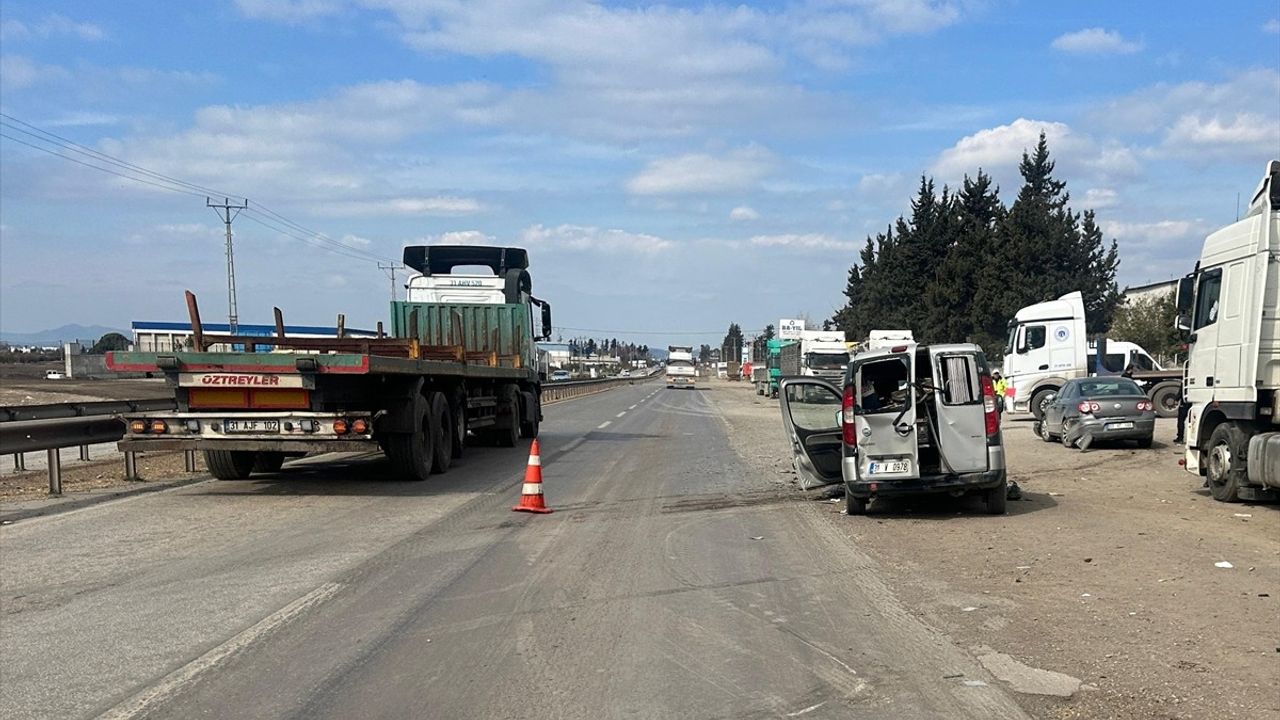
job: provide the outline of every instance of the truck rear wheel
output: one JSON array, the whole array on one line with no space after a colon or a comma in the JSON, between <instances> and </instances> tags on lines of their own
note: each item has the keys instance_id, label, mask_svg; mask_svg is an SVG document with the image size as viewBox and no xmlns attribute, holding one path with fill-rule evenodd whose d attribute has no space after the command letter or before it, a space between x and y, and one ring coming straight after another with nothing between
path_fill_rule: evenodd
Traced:
<instances>
[{"instance_id":1,"label":"truck rear wheel","mask_svg":"<svg viewBox=\"0 0 1280 720\"><path fill-rule=\"evenodd\" d=\"M401 476L405 479L417 481L426 480L431 474L434 458L434 445L432 441L430 410L429 404L426 413L420 418L418 431L410 433L396 433L388 434L385 441L385 453L396 474Z\"/></svg>"},{"instance_id":2,"label":"truck rear wheel","mask_svg":"<svg viewBox=\"0 0 1280 720\"><path fill-rule=\"evenodd\" d=\"M497 446L511 448L518 444L520 436L520 394L515 385L506 385L502 390L499 411L508 413L506 427L501 427L504 418L499 417L499 427L494 430L494 438Z\"/></svg>"},{"instance_id":3,"label":"truck rear wheel","mask_svg":"<svg viewBox=\"0 0 1280 720\"><path fill-rule=\"evenodd\" d=\"M203 453L206 466L214 477L221 480L238 480L248 478L253 470L255 465L257 452L249 451L212 450L204 450Z\"/></svg>"},{"instance_id":4,"label":"truck rear wheel","mask_svg":"<svg viewBox=\"0 0 1280 720\"><path fill-rule=\"evenodd\" d=\"M457 404L451 408L453 420L454 433L453 433L451 454L453 459L459 459L463 456L466 443L467 431L466 408L466 400L463 396Z\"/></svg>"},{"instance_id":5,"label":"truck rear wheel","mask_svg":"<svg viewBox=\"0 0 1280 720\"><path fill-rule=\"evenodd\" d=\"M1206 475L1209 490L1214 499L1223 502L1237 502L1240 487L1247 484L1247 455L1248 435L1237 423L1225 422L1215 427L1205 448L1206 462Z\"/></svg>"},{"instance_id":6,"label":"truck rear wheel","mask_svg":"<svg viewBox=\"0 0 1280 720\"><path fill-rule=\"evenodd\" d=\"M453 458L454 434L454 427L450 407L443 393L435 392L430 395L429 404L431 411L431 431L430 436L433 448L432 469L434 473L446 473L450 467Z\"/></svg>"},{"instance_id":7,"label":"truck rear wheel","mask_svg":"<svg viewBox=\"0 0 1280 720\"><path fill-rule=\"evenodd\" d=\"M1043 388L1033 393L1030 399L1029 408L1036 420L1042 420L1044 416L1049 401L1048 397L1059 390L1056 388Z\"/></svg>"},{"instance_id":8,"label":"truck rear wheel","mask_svg":"<svg viewBox=\"0 0 1280 720\"><path fill-rule=\"evenodd\" d=\"M1182 396L1182 388L1180 383L1162 383L1155 387L1150 394L1151 401L1158 417L1167 418L1176 417Z\"/></svg>"},{"instance_id":9,"label":"truck rear wheel","mask_svg":"<svg viewBox=\"0 0 1280 720\"><path fill-rule=\"evenodd\" d=\"M280 452L269 452L266 451L257 453L251 472L260 473L275 473L281 470L285 457L284 453Z\"/></svg>"},{"instance_id":10,"label":"truck rear wheel","mask_svg":"<svg viewBox=\"0 0 1280 720\"><path fill-rule=\"evenodd\" d=\"M535 399L532 409L531 415L532 419L525 421L523 412L520 416L520 436L527 439L532 439L538 436L540 420L539 419L540 412L539 401Z\"/></svg>"}]
</instances>

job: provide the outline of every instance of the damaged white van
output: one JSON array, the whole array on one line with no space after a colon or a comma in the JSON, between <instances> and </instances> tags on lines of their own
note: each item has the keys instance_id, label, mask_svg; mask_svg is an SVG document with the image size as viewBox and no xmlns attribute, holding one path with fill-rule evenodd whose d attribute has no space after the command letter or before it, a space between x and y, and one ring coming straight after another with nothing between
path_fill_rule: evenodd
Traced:
<instances>
[{"instance_id":1,"label":"damaged white van","mask_svg":"<svg viewBox=\"0 0 1280 720\"><path fill-rule=\"evenodd\" d=\"M933 493L981 495L990 514L1006 512L1007 487L1005 457L993 383L987 361L979 346L971 344L925 345L907 344L857 354L846 369L842 388L816 377L783 378L780 395L784 426L792 441L796 470L805 486L845 482L848 514L863 514L874 498Z\"/></svg>"}]
</instances>

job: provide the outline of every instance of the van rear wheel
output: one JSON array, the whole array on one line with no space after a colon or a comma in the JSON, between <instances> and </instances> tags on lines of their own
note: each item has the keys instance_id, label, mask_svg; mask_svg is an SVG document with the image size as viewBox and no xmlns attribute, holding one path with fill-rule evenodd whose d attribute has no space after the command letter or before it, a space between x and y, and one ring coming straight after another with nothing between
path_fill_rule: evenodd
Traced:
<instances>
[{"instance_id":1,"label":"van rear wheel","mask_svg":"<svg viewBox=\"0 0 1280 720\"><path fill-rule=\"evenodd\" d=\"M995 487L984 492L984 500L987 513L993 515L1004 515L1007 511L1007 504L1008 486L1007 482L1002 482Z\"/></svg>"}]
</instances>

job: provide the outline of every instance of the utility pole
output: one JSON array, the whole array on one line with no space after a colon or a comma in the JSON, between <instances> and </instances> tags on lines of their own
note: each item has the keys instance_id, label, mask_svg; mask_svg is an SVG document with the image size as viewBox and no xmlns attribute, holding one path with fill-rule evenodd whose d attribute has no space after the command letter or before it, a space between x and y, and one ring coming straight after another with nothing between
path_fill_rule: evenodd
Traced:
<instances>
[{"instance_id":1,"label":"utility pole","mask_svg":"<svg viewBox=\"0 0 1280 720\"><path fill-rule=\"evenodd\" d=\"M206 201L207 207L214 209L225 226L228 290L229 316L229 330L232 335L238 334L238 318L233 253L232 230L232 222L242 210L247 209L248 203L246 198L242 204L231 204L227 197L222 204L215 204L207 196Z\"/></svg>"},{"instance_id":2,"label":"utility pole","mask_svg":"<svg viewBox=\"0 0 1280 720\"><path fill-rule=\"evenodd\" d=\"M383 264L378 262L378 269L387 271L390 279L390 298L392 302L396 302L396 271L400 269L404 269L404 265L388 264Z\"/></svg>"}]
</instances>

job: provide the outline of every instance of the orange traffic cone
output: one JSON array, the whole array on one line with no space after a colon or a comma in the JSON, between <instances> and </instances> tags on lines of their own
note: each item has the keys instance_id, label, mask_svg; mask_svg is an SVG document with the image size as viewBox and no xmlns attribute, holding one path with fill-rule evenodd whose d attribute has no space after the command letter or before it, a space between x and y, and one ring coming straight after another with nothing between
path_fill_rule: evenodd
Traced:
<instances>
[{"instance_id":1,"label":"orange traffic cone","mask_svg":"<svg viewBox=\"0 0 1280 720\"><path fill-rule=\"evenodd\" d=\"M520 503L512 510L544 514L553 512L543 503L541 464L538 442L535 438L532 443L531 450L526 471Z\"/></svg>"}]
</instances>

